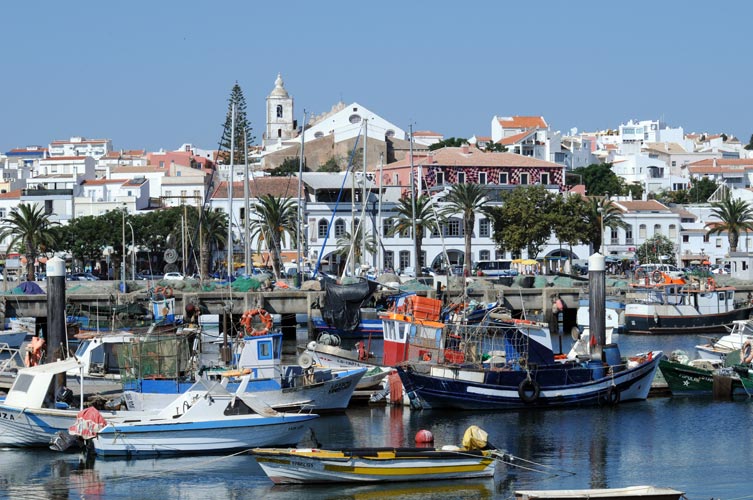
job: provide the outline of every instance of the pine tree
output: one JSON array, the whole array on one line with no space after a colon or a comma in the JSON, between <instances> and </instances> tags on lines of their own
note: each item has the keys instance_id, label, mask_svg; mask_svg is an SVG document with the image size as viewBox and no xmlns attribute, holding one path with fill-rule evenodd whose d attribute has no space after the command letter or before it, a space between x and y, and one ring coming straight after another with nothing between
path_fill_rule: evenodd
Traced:
<instances>
[{"instance_id":1,"label":"pine tree","mask_svg":"<svg viewBox=\"0 0 753 500\"><path fill-rule=\"evenodd\" d=\"M242 164L245 160L245 152L244 148L252 143L255 139L252 135L252 128L247 119L246 112L246 102L240 85L236 82L233 87L228 102L228 108L222 136L220 143L219 162L223 164L229 164L230 160L232 119L232 114L233 104L235 104L235 132L234 145L235 149L233 161L237 164Z\"/></svg>"}]
</instances>

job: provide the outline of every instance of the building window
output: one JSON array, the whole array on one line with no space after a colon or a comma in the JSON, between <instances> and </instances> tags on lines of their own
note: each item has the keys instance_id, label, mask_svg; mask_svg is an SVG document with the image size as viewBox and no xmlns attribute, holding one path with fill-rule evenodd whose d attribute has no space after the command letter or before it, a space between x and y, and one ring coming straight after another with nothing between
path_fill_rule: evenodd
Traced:
<instances>
[{"instance_id":1,"label":"building window","mask_svg":"<svg viewBox=\"0 0 753 500\"><path fill-rule=\"evenodd\" d=\"M722 246L722 239L720 238L716 238L715 240L715 244L716 248L721 248Z\"/></svg>"},{"instance_id":2,"label":"building window","mask_svg":"<svg viewBox=\"0 0 753 500\"><path fill-rule=\"evenodd\" d=\"M479 221L479 236L487 238L490 237L490 226L491 228L490 220L486 218L484 218Z\"/></svg>"},{"instance_id":3,"label":"building window","mask_svg":"<svg viewBox=\"0 0 753 500\"><path fill-rule=\"evenodd\" d=\"M387 237L389 236L389 232L392 226L393 221L389 219L384 219L382 222L382 237Z\"/></svg>"},{"instance_id":4,"label":"building window","mask_svg":"<svg viewBox=\"0 0 753 500\"><path fill-rule=\"evenodd\" d=\"M361 116L357 114L352 114L349 118L349 122L352 124L356 124L361 122Z\"/></svg>"},{"instance_id":5,"label":"building window","mask_svg":"<svg viewBox=\"0 0 753 500\"><path fill-rule=\"evenodd\" d=\"M486 184L487 184L487 173L485 172L479 172L478 177L478 183L483 185Z\"/></svg>"},{"instance_id":6,"label":"building window","mask_svg":"<svg viewBox=\"0 0 753 500\"><path fill-rule=\"evenodd\" d=\"M172 196L171 190L166 190L165 193L165 197L169 197L168 198Z\"/></svg>"},{"instance_id":7,"label":"building window","mask_svg":"<svg viewBox=\"0 0 753 500\"><path fill-rule=\"evenodd\" d=\"M495 259L500 260L500 259L504 259L505 255L503 250L497 249L495 251Z\"/></svg>"},{"instance_id":8,"label":"building window","mask_svg":"<svg viewBox=\"0 0 753 500\"><path fill-rule=\"evenodd\" d=\"M479 253L479 260L490 260L490 256L491 254L489 250L480 250Z\"/></svg>"},{"instance_id":9,"label":"building window","mask_svg":"<svg viewBox=\"0 0 753 500\"><path fill-rule=\"evenodd\" d=\"M522 185L528 185L529 183L529 174L525 173L524 173L520 175L520 180L519 184Z\"/></svg>"},{"instance_id":10,"label":"building window","mask_svg":"<svg viewBox=\"0 0 753 500\"><path fill-rule=\"evenodd\" d=\"M162 168L166 167L165 166L165 162L164 161L160 161L159 163L159 167Z\"/></svg>"},{"instance_id":11,"label":"building window","mask_svg":"<svg viewBox=\"0 0 753 500\"><path fill-rule=\"evenodd\" d=\"M328 226L328 221L325 219L320 219L318 223L317 224L317 236L320 238L326 238L327 234Z\"/></svg>"},{"instance_id":12,"label":"building window","mask_svg":"<svg viewBox=\"0 0 753 500\"><path fill-rule=\"evenodd\" d=\"M710 239L709 235L705 234L703 236L703 242L705 243L709 243Z\"/></svg>"},{"instance_id":13,"label":"building window","mask_svg":"<svg viewBox=\"0 0 753 500\"><path fill-rule=\"evenodd\" d=\"M609 228L611 229L610 234L610 242L608 243L618 243L618 239L619 237L617 228Z\"/></svg>"},{"instance_id":14,"label":"building window","mask_svg":"<svg viewBox=\"0 0 753 500\"><path fill-rule=\"evenodd\" d=\"M659 235L663 234L662 233L661 225L655 223L653 232L654 236Z\"/></svg>"},{"instance_id":15,"label":"building window","mask_svg":"<svg viewBox=\"0 0 753 500\"><path fill-rule=\"evenodd\" d=\"M675 167L676 165L676 161L672 161L671 164L672 167Z\"/></svg>"},{"instance_id":16,"label":"building window","mask_svg":"<svg viewBox=\"0 0 753 500\"><path fill-rule=\"evenodd\" d=\"M385 251L383 256L384 260L383 265L384 269L393 269L394 267L394 252L392 251Z\"/></svg>"},{"instance_id":17,"label":"building window","mask_svg":"<svg viewBox=\"0 0 753 500\"><path fill-rule=\"evenodd\" d=\"M682 235L682 239L683 243L689 243L689 235Z\"/></svg>"},{"instance_id":18,"label":"building window","mask_svg":"<svg viewBox=\"0 0 753 500\"><path fill-rule=\"evenodd\" d=\"M677 232L676 225L670 223L668 233L668 237L673 240L676 239L677 235Z\"/></svg>"},{"instance_id":19,"label":"building window","mask_svg":"<svg viewBox=\"0 0 753 500\"><path fill-rule=\"evenodd\" d=\"M549 173L542 173L541 176L541 182L539 182L543 185L548 185L550 184L549 177Z\"/></svg>"},{"instance_id":20,"label":"building window","mask_svg":"<svg viewBox=\"0 0 753 500\"><path fill-rule=\"evenodd\" d=\"M199 190L194 190L193 193L193 197L197 199L201 199L201 191Z\"/></svg>"},{"instance_id":21,"label":"building window","mask_svg":"<svg viewBox=\"0 0 753 500\"><path fill-rule=\"evenodd\" d=\"M625 229L626 235L626 244L633 244L633 230L632 225L627 225Z\"/></svg>"},{"instance_id":22,"label":"building window","mask_svg":"<svg viewBox=\"0 0 753 500\"><path fill-rule=\"evenodd\" d=\"M645 224L641 224L640 226L639 224L639 237L641 240L645 240L646 239L647 229Z\"/></svg>"},{"instance_id":23,"label":"building window","mask_svg":"<svg viewBox=\"0 0 753 500\"><path fill-rule=\"evenodd\" d=\"M444 173L442 172L437 172L436 175L436 184L437 186L441 186L444 185Z\"/></svg>"},{"instance_id":24,"label":"building window","mask_svg":"<svg viewBox=\"0 0 753 500\"><path fill-rule=\"evenodd\" d=\"M423 251L423 249L420 255L420 267L425 267L426 265L426 251Z\"/></svg>"},{"instance_id":25,"label":"building window","mask_svg":"<svg viewBox=\"0 0 753 500\"><path fill-rule=\"evenodd\" d=\"M344 236L345 232L345 223L343 219L337 219L334 226L335 228L334 233L334 237L338 238Z\"/></svg>"},{"instance_id":26,"label":"building window","mask_svg":"<svg viewBox=\"0 0 753 500\"><path fill-rule=\"evenodd\" d=\"M402 270L410 266L410 252L405 250L403 250L399 252L399 262L400 270Z\"/></svg>"},{"instance_id":27,"label":"building window","mask_svg":"<svg viewBox=\"0 0 753 500\"><path fill-rule=\"evenodd\" d=\"M283 116L283 106L281 105L277 105L276 108L276 117L278 118L282 118Z\"/></svg>"},{"instance_id":28,"label":"building window","mask_svg":"<svg viewBox=\"0 0 753 500\"><path fill-rule=\"evenodd\" d=\"M455 237L462 236L461 231L461 225L459 219L449 219L447 223L447 227L446 236L451 237Z\"/></svg>"},{"instance_id":29,"label":"building window","mask_svg":"<svg viewBox=\"0 0 753 500\"><path fill-rule=\"evenodd\" d=\"M500 173L499 176L499 184L508 184L508 174L506 173Z\"/></svg>"},{"instance_id":30,"label":"building window","mask_svg":"<svg viewBox=\"0 0 753 500\"><path fill-rule=\"evenodd\" d=\"M457 175L457 184L464 184L465 182L465 173L463 172L458 172Z\"/></svg>"}]
</instances>

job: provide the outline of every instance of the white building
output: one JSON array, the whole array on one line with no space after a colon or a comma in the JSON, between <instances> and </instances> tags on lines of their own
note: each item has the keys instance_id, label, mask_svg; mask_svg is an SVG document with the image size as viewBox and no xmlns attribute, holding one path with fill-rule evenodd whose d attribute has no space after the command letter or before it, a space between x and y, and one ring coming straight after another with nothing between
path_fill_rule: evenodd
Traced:
<instances>
[{"instance_id":1,"label":"white building","mask_svg":"<svg viewBox=\"0 0 753 500\"><path fill-rule=\"evenodd\" d=\"M88 156L98 160L112 151L112 144L110 139L96 139L90 140L83 137L72 137L68 140L57 140L50 143L48 149L50 157L59 157Z\"/></svg>"}]
</instances>

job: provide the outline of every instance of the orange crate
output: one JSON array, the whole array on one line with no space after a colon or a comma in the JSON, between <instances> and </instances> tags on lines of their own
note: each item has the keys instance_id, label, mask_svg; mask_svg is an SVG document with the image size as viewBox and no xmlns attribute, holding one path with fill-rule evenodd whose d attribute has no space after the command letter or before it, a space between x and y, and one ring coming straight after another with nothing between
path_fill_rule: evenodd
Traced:
<instances>
[{"instance_id":1,"label":"orange crate","mask_svg":"<svg viewBox=\"0 0 753 500\"><path fill-rule=\"evenodd\" d=\"M441 300L418 296L410 296L412 308L414 318L418 319L438 321L440 315L442 304Z\"/></svg>"}]
</instances>

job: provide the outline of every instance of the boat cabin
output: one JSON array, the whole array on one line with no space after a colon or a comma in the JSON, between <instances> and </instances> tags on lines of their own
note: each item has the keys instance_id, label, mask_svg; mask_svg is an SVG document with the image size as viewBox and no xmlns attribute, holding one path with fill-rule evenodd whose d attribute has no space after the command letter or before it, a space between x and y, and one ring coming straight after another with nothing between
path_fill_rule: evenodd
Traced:
<instances>
[{"instance_id":1,"label":"boat cabin","mask_svg":"<svg viewBox=\"0 0 753 500\"><path fill-rule=\"evenodd\" d=\"M71 358L65 360L48 363L26 368L20 369L14 382L5 399L5 405L23 408L44 408L69 407L57 404L53 393L55 379L59 374L74 373L81 373L82 365L75 359Z\"/></svg>"}]
</instances>

